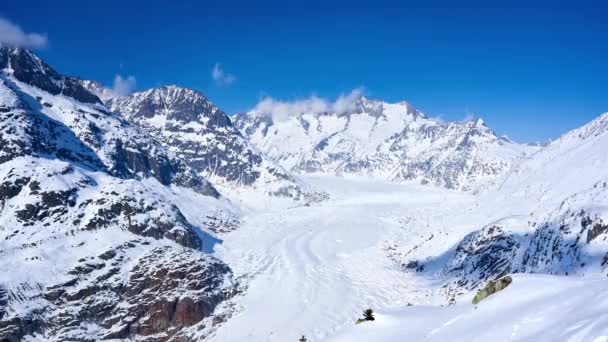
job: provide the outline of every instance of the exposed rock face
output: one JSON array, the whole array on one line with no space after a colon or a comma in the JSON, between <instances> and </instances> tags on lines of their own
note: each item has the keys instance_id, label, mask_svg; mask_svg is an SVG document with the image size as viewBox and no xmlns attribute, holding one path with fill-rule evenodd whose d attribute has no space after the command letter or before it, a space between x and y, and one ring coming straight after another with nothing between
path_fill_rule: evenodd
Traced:
<instances>
[{"instance_id":1,"label":"exposed rock face","mask_svg":"<svg viewBox=\"0 0 608 342\"><path fill-rule=\"evenodd\" d=\"M42 60L29 51L21 48L12 48L0 45L0 69L10 70L13 76L18 80L22 82L36 87L54 95L62 94L73 98L83 103L102 104L99 98L85 89L76 78L64 76L58 73Z\"/></svg>"},{"instance_id":2,"label":"exposed rock face","mask_svg":"<svg viewBox=\"0 0 608 342\"><path fill-rule=\"evenodd\" d=\"M68 273L73 276L70 281L47 287L43 295L52 305L40 311L37 318L45 325L32 332L34 336L60 340L89 340L122 339L144 336L149 340L164 341L212 316L217 305L234 295L230 270L218 260L189 249L180 250L169 246L157 247L145 252L128 272L128 279L122 274L130 259L141 252L142 240L133 240L112 248L98 256L85 258ZM19 334L20 327L15 324L13 334Z\"/></svg>"},{"instance_id":3,"label":"exposed rock face","mask_svg":"<svg viewBox=\"0 0 608 342\"><path fill-rule=\"evenodd\" d=\"M215 308L219 303L233 295L230 288L231 284L224 283L230 279L224 276L231 273L228 267L217 260L189 251L184 254L167 248L152 250L148 255L141 259L139 264L133 269L127 286L127 292L131 294L130 302L134 305L135 310L134 314L147 320L140 324L143 335L155 334L166 330L172 326L182 327L191 326L212 315ZM165 309L158 310L159 305Z\"/></svg>"},{"instance_id":4,"label":"exposed rock face","mask_svg":"<svg viewBox=\"0 0 608 342\"><path fill-rule=\"evenodd\" d=\"M473 299L472 302L474 305L478 303L489 296L503 290L512 283L512 279L509 275L494 281L489 281L487 285L483 288L478 291L476 295Z\"/></svg>"},{"instance_id":5,"label":"exposed rock face","mask_svg":"<svg viewBox=\"0 0 608 342\"><path fill-rule=\"evenodd\" d=\"M179 156L194 170L204 177L223 187L252 187L273 195L291 197L297 199L303 198L305 194L298 182L280 167L266 160L264 156L255 150L233 125L227 115L214 105L202 94L193 90L171 86L165 86L133 94L129 96L113 98L107 101L107 105L113 111L121 114L126 120L139 126L157 138L161 143Z\"/></svg>"},{"instance_id":6,"label":"exposed rock face","mask_svg":"<svg viewBox=\"0 0 608 342\"><path fill-rule=\"evenodd\" d=\"M35 87L29 87L10 76L0 79L0 93L5 111L0 118L0 161L26 155L41 156L51 156L72 162L91 169L100 169L122 178L142 178L153 177L165 185L173 184L192 188L203 194L218 196L217 192L210 184L144 132L115 115L110 114L101 104L87 105L76 102L70 97L60 96L56 97ZM56 103L51 107L44 106L40 103Z\"/></svg>"},{"instance_id":7,"label":"exposed rock face","mask_svg":"<svg viewBox=\"0 0 608 342\"><path fill-rule=\"evenodd\" d=\"M607 212L603 209L608 201L608 182L603 181L596 184L593 188L586 191L572 196L563 201L558 209L549 212L538 217L533 224L536 229L524 254L521 269L525 272L559 274L608 274L608 235Z\"/></svg>"},{"instance_id":8,"label":"exposed rock face","mask_svg":"<svg viewBox=\"0 0 608 342\"><path fill-rule=\"evenodd\" d=\"M493 225L467 235L458 245L454 253L449 256L440 274L446 279L445 289L449 299L478 287L487 281L492 281L511 273L541 273L545 274L606 276L608 272L608 227L605 209L608 203L608 182L602 181L591 188L569 197L563 201L557 209L549 210L543 209L533 213L526 233L510 231L499 225Z\"/></svg>"},{"instance_id":9,"label":"exposed rock face","mask_svg":"<svg viewBox=\"0 0 608 342\"><path fill-rule=\"evenodd\" d=\"M19 317L0 321L0 333L3 338L18 340L29 335L47 340L90 340L123 339L145 336L152 341L164 341L174 336L188 336L188 328L204 329L205 318L212 317L215 309L218 305L235 294L235 284L231 279L231 273L227 266L215 259L190 249L179 249L169 246L157 247L145 252L148 241L132 240L113 247L97 257L92 256L84 258L69 272L70 280L40 289L42 293L29 298L20 298L21 301L47 302L47 306L38 308L30 317ZM10 294L22 296L30 295L24 287ZM134 258L138 262L132 267L126 264ZM129 278L124 276L126 270Z\"/></svg>"},{"instance_id":10,"label":"exposed rock face","mask_svg":"<svg viewBox=\"0 0 608 342\"><path fill-rule=\"evenodd\" d=\"M516 264L521 243L516 237L506 232L498 225L494 225L467 235L459 244L454 254L445 265L442 272L445 277L453 279L449 285L450 287L469 290L477 287L487 281L496 279L513 272Z\"/></svg>"},{"instance_id":11,"label":"exposed rock face","mask_svg":"<svg viewBox=\"0 0 608 342\"><path fill-rule=\"evenodd\" d=\"M0 269L8 271L20 268L29 270L33 274L22 274L3 283L8 299L3 307L4 318L0 318L0 338L19 339L27 335L40 336L49 340L118 338L155 334L154 340L163 340L175 334L186 334L182 328L197 324L205 318L211 317L217 304L234 294L236 286L226 265L200 252L203 233L189 223L175 206L136 180L125 180L104 176L93 178L83 171L64 162L51 163L28 157L20 157L0 165L0 178L8 191L2 193L2 208L0 232L2 241ZM158 308L163 308L164 315L147 315ZM115 246L107 250L103 249L108 244Z\"/></svg>"},{"instance_id":12,"label":"exposed rock face","mask_svg":"<svg viewBox=\"0 0 608 342\"><path fill-rule=\"evenodd\" d=\"M63 341L68 340L141 339L155 341L201 339L230 312L216 309L236 293L237 287L230 270L224 263L202 252L201 247L209 251L216 240L200 227L191 224L171 200L169 185L187 187L203 195L219 196L210 184L144 132L106 110L96 97L80 86L66 92L72 83L25 50L0 48L0 63L3 67L0 83L0 273L11 277L0 277L0 341L41 340ZM200 214L214 222L212 209L201 204ZM57 93L52 86L60 83L64 90Z\"/></svg>"},{"instance_id":13,"label":"exposed rock face","mask_svg":"<svg viewBox=\"0 0 608 342\"><path fill-rule=\"evenodd\" d=\"M323 173L362 176L399 182L414 181L424 184L428 183L452 189L479 191L499 182L509 170L525 156L535 151L536 147L517 144L503 137L498 137L480 120L461 123L457 122L446 123L426 117L407 103L389 103L358 97L355 101L353 108L345 112L313 113L291 113L285 118L274 118L268 113L254 111L235 116L234 123L252 142L257 148L288 170L298 173Z\"/></svg>"}]
</instances>

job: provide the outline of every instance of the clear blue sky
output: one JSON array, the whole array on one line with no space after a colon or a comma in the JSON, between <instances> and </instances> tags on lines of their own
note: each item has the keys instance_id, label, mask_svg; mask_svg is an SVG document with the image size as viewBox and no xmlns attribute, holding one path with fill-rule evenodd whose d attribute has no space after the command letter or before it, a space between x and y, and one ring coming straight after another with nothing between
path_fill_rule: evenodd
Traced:
<instances>
[{"instance_id":1,"label":"clear blue sky","mask_svg":"<svg viewBox=\"0 0 608 342\"><path fill-rule=\"evenodd\" d=\"M599 1L514 2L510 1L451 2L404 1L397 5L380 1L330 3L302 1L298 6L285 1L277 2L250 1L234 2L180 1L178 5L170 1L42 1L19 0L0 5L0 15L29 32L42 32L48 34L49 46L36 51L60 71L110 84L116 74L136 76L138 90L164 84L177 84L198 89L229 113L250 109L265 94L282 100L302 98L315 94L329 99L362 86L370 97L393 101L406 100L429 115L455 120L464 118L468 110L485 119L490 127L519 141L543 141L585 123L608 109L608 6ZM219 87L210 76L216 62L237 80Z\"/></svg>"}]
</instances>

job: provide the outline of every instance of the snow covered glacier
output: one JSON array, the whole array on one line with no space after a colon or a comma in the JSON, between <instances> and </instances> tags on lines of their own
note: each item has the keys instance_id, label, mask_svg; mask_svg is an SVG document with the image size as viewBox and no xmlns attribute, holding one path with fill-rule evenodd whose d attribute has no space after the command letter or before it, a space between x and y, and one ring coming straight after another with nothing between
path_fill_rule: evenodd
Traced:
<instances>
[{"instance_id":1,"label":"snow covered glacier","mask_svg":"<svg viewBox=\"0 0 608 342\"><path fill-rule=\"evenodd\" d=\"M125 96L112 95L97 83L62 75L28 50L1 46L0 59L0 340L127 340L296 341L304 334L309 341L498 340L531 341L608 341L608 304L601 296L607 289L608 257L608 113L544 146L522 145L497 135L481 120L446 122L421 114L408 103L388 103L359 96L346 96L330 106L292 106L281 102L279 113L261 104L250 112L229 117L200 92L174 86L163 86ZM477 289L505 275L513 277L512 285L475 305L470 302ZM365 308L375 309L377 321L354 324Z\"/></svg>"}]
</instances>

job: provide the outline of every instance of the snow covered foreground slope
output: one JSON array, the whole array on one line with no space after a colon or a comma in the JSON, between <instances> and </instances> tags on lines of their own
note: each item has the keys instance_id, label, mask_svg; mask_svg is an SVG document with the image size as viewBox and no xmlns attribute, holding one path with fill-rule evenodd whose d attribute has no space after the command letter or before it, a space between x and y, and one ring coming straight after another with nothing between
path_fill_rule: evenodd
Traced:
<instances>
[{"instance_id":1,"label":"snow covered foreground slope","mask_svg":"<svg viewBox=\"0 0 608 342\"><path fill-rule=\"evenodd\" d=\"M393 103L371 100L361 96L340 99L349 103L320 110L281 103L272 106L282 108L281 115L266 111L266 107L260 105L250 112L236 115L234 121L243 134L249 138L255 146L288 170L299 173L316 173L338 175L353 175L398 182L413 181L423 184L431 184L448 188L478 192L500 182L505 174L522 159L539 148L532 146L517 144L504 137L498 137L479 119L466 122L445 122L427 117L405 102Z\"/></svg>"},{"instance_id":2,"label":"snow covered foreground slope","mask_svg":"<svg viewBox=\"0 0 608 342\"><path fill-rule=\"evenodd\" d=\"M328 340L332 342L355 342L449 341L458 342L481 341L578 341L603 342L608 341L608 302L604 295L608 289L608 282L604 279L584 279L550 276L537 276L521 275L514 277L513 285L475 306L469 303L464 303L449 307L432 307L428 306L412 307L380 314L376 314L376 321L355 325L350 329Z\"/></svg>"},{"instance_id":3,"label":"snow covered foreground slope","mask_svg":"<svg viewBox=\"0 0 608 342\"><path fill-rule=\"evenodd\" d=\"M96 96L81 87L79 80L61 75L29 51L0 46L0 299L0 341L36 340L88 340L142 338L157 340L203 336L223 321L231 310L219 310L238 289L227 264L201 251L211 249L219 241L208 232L205 222L216 225L215 216L230 209L213 187L138 128L108 112ZM197 200L198 210L182 212L172 199L186 193Z\"/></svg>"}]
</instances>

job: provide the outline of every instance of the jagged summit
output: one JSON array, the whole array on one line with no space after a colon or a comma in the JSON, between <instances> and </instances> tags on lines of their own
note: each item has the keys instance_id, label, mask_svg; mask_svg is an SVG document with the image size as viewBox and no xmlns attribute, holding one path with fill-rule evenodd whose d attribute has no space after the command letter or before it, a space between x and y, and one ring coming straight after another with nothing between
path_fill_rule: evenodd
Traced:
<instances>
[{"instance_id":1,"label":"jagged summit","mask_svg":"<svg viewBox=\"0 0 608 342\"><path fill-rule=\"evenodd\" d=\"M261 112L259 108L247 113L238 114L234 119L235 124L254 145L288 170L298 173L319 173L362 176L393 181L413 181L433 184L455 189L477 191L497 182L515 164L522 158L535 151L535 147L517 144L509 140L500 138L480 119L463 122L447 122L427 117L406 102L389 103L358 96L349 103L339 106L349 110L318 113L291 113L279 116Z\"/></svg>"},{"instance_id":2,"label":"jagged summit","mask_svg":"<svg viewBox=\"0 0 608 342\"><path fill-rule=\"evenodd\" d=\"M54 95L60 94L71 97L83 103L101 104L101 100L82 86L79 79L72 77L61 75L45 62L37 56L28 50L16 47L15 48L5 45L0 47L0 68L4 73L9 74L18 80L25 83L36 87Z\"/></svg>"},{"instance_id":3,"label":"jagged summit","mask_svg":"<svg viewBox=\"0 0 608 342\"><path fill-rule=\"evenodd\" d=\"M110 99L105 103L112 111L120 114L127 120L141 127L185 161L189 166L227 192L245 188L263 192L274 196L287 197L298 200L305 199L307 193L299 182L279 166L268 160L249 143L233 125L230 118L204 95L198 91L173 85L158 87L126 96Z\"/></svg>"},{"instance_id":4,"label":"jagged summit","mask_svg":"<svg viewBox=\"0 0 608 342\"><path fill-rule=\"evenodd\" d=\"M230 121L225 113L209 101L207 97L198 91L173 85L153 88L145 91L134 93L128 96L111 99L107 102L108 107L114 111L118 111L128 120L132 120L136 122L140 122L142 118L151 118L158 115L163 116L168 120L175 120L182 123L197 122L205 123L217 127L231 125Z\"/></svg>"}]
</instances>

